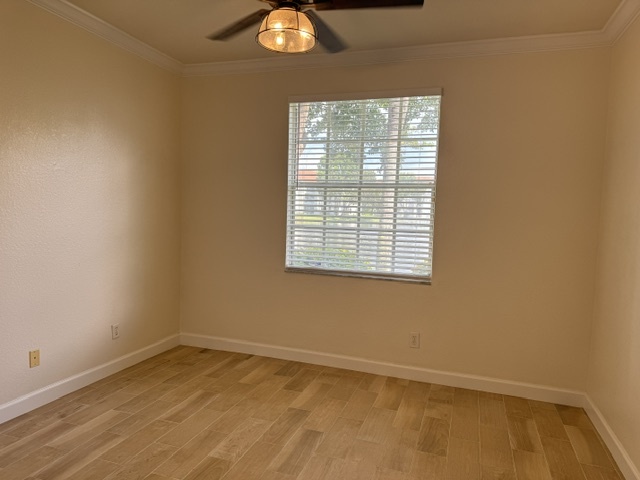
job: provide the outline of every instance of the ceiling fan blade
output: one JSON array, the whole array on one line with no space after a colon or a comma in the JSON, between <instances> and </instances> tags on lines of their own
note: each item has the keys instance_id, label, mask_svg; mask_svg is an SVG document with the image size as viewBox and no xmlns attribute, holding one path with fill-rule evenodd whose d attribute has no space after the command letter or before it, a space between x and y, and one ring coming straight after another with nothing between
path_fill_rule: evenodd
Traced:
<instances>
[{"instance_id":1,"label":"ceiling fan blade","mask_svg":"<svg viewBox=\"0 0 640 480\"><path fill-rule=\"evenodd\" d=\"M331 10L346 9L369 8L403 7L419 7L423 6L424 0L321 0L309 5L318 10Z\"/></svg>"},{"instance_id":2,"label":"ceiling fan blade","mask_svg":"<svg viewBox=\"0 0 640 480\"><path fill-rule=\"evenodd\" d=\"M330 53L337 53L346 49L348 47L341 38L312 10L308 10L303 12L312 19L315 25L316 29L318 42Z\"/></svg>"},{"instance_id":3,"label":"ceiling fan blade","mask_svg":"<svg viewBox=\"0 0 640 480\"><path fill-rule=\"evenodd\" d=\"M263 17L271 11L267 9L261 9L245 17L223 29L216 32L206 37L211 40L225 40L262 21Z\"/></svg>"}]
</instances>

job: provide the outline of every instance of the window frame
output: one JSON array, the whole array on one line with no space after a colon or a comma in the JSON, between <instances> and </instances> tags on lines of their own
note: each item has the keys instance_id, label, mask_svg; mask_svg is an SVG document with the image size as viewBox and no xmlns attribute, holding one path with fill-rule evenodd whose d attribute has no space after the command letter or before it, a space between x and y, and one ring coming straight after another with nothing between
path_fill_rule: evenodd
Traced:
<instances>
[{"instance_id":1,"label":"window frame","mask_svg":"<svg viewBox=\"0 0 640 480\"><path fill-rule=\"evenodd\" d=\"M437 174L441 136L443 88L421 88L417 89L391 90L387 91L290 96L288 100L287 125L289 142L287 160L287 192L285 258L285 272L294 273L306 273L311 274L374 279L431 285L433 276L433 257L435 238L435 210L437 186ZM369 100L380 99L396 99L416 96L420 97L435 96L440 97L437 121L436 143L434 152L434 170L431 191L432 219L430 223L431 231L431 261L429 274L424 276L359 270L346 270L295 266L289 265L290 235L290 221L292 213L291 208L295 206L295 200L296 186L292 191L291 179L293 174L298 179L301 171L298 167L299 156L294 155L296 160L292 160L292 137L297 136L298 132L292 129L291 106L296 103L328 102ZM292 163L296 164L295 172L291 171ZM397 193L399 183L396 182L394 189Z\"/></svg>"}]
</instances>

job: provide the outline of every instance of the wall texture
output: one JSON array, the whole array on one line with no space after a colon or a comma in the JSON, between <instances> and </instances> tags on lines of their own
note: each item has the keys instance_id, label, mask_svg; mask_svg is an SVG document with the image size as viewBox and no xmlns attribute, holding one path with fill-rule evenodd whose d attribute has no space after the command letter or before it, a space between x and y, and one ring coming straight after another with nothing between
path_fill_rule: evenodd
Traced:
<instances>
[{"instance_id":1,"label":"wall texture","mask_svg":"<svg viewBox=\"0 0 640 480\"><path fill-rule=\"evenodd\" d=\"M568 52L410 62L400 64L184 79L183 160L182 331L352 356L442 370L583 390L586 382L602 162L604 146L609 49L593 49ZM437 207L433 285L429 286L284 272L288 95L373 91L421 87L444 87ZM422 349L408 349L410 331L422 332Z\"/></svg>"},{"instance_id":2,"label":"wall texture","mask_svg":"<svg viewBox=\"0 0 640 480\"><path fill-rule=\"evenodd\" d=\"M178 333L179 295L179 79L22 0L0 1L0 57L3 61L0 76L0 295L0 404ZM42 366L28 369L28 350L41 349ZM120 323L121 339L111 341L110 324Z\"/></svg>"},{"instance_id":3,"label":"wall texture","mask_svg":"<svg viewBox=\"0 0 640 480\"><path fill-rule=\"evenodd\" d=\"M607 148L604 177L601 231L598 260L596 298L589 370L588 393L627 450L636 466L640 470L640 217L639 213L640 195L640 59L637 54L640 43L640 20L637 20L613 49Z\"/></svg>"},{"instance_id":4,"label":"wall texture","mask_svg":"<svg viewBox=\"0 0 640 480\"><path fill-rule=\"evenodd\" d=\"M402 64L179 79L21 0L0 1L0 112L0 404L142 348L178 332L195 333L359 357L408 365L581 390L586 389L636 463L640 466L640 295L640 224L636 207L640 202L640 137L640 62L635 51L640 39L638 20L614 48L523 55L408 62ZM432 286L284 273L288 96L294 95L389 90L438 86L444 89L433 282ZM42 351L42 366L28 369L27 351L37 348ZM422 349L408 349L408 332L422 332ZM122 338L110 340L110 324L120 323ZM599 226L600 237L596 283L593 269ZM606 158L601 202L602 159ZM595 294L595 319L590 325Z\"/></svg>"}]
</instances>

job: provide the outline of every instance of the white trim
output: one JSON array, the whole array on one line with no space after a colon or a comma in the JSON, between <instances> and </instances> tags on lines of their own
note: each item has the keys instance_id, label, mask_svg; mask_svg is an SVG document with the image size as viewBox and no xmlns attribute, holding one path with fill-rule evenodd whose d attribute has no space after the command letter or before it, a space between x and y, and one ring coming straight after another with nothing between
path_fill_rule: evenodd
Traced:
<instances>
[{"instance_id":1,"label":"white trim","mask_svg":"<svg viewBox=\"0 0 640 480\"><path fill-rule=\"evenodd\" d=\"M640 480L640 470L633 462L631 458L602 413L593 401L588 394L584 394L584 402L583 407L608 448L626 480Z\"/></svg>"},{"instance_id":2,"label":"white trim","mask_svg":"<svg viewBox=\"0 0 640 480\"><path fill-rule=\"evenodd\" d=\"M586 393L546 386L452 372L446 372L361 358L258 343L241 340L187 333L168 337L158 342L20 397L0 406L0 424L50 402L56 399L176 346L183 345L237 352L316 364L414 380L517 396L554 403L583 407L594 424L614 458L626 480L640 480L640 472L602 413Z\"/></svg>"},{"instance_id":3,"label":"white trim","mask_svg":"<svg viewBox=\"0 0 640 480\"><path fill-rule=\"evenodd\" d=\"M358 100L379 99L388 99L402 97L427 96L442 96L443 92L442 87L430 87L425 88L400 89L392 90L377 91L367 92L360 91L352 92L345 92L322 94L293 95L288 97L289 103L315 102L328 101Z\"/></svg>"},{"instance_id":4,"label":"white trim","mask_svg":"<svg viewBox=\"0 0 640 480\"><path fill-rule=\"evenodd\" d=\"M98 366L59 381L15 399L0 406L0 423L3 423L57 399L62 396L77 390L119 371L179 345L179 335L174 335L165 338L153 344Z\"/></svg>"},{"instance_id":5,"label":"white trim","mask_svg":"<svg viewBox=\"0 0 640 480\"><path fill-rule=\"evenodd\" d=\"M367 51L344 52L330 55L314 54L251 60L184 65L183 77L253 73L311 68L356 66L406 62L410 61L482 56L551 51L610 46L607 35L601 31L566 34L542 35L438 44Z\"/></svg>"},{"instance_id":6,"label":"white trim","mask_svg":"<svg viewBox=\"0 0 640 480\"><path fill-rule=\"evenodd\" d=\"M361 358L280 346L251 342L242 340L186 333L180 335L180 344L184 345L258 355L347 369L413 380L517 396L542 401L584 408L609 449L626 480L640 480L640 472L619 440L601 412L586 393L547 386L452 372L440 371Z\"/></svg>"},{"instance_id":7,"label":"white trim","mask_svg":"<svg viewBox=\"0 0 640 480\"><path fill-rule=\"evenodd\" d=\"M615 44L634 21L640 13L640 0L623 0L608 21L603 30L607 37L610 45Z\"/></svg>"},{"instance_id":8,"label":"white trim","mask_svg":"<svg viewBox=\"0 0 640 480\"><path fill-rule=\"evenodd\" d=\"M447 372L362 358L252 342L242 340L186 333L181 333L180 340L182 345L251 354L315 364L413 380L517 396L543 401L574 406L582 406L585 398L582 392L546 386L453 372Z\"/></svg>"},{"instance_id":9,"label":"white trim","mask_svg":"<svg viewBox=\"0 0 640 480\"><path fill-rule=\"evenodd\" d=\"M167 55L97 17L69 3L65 0L27 0L33 4L42 8L114 44L119 47L144 59L162 68L178 74L182 72L183 64Z\"/></svg>"},{"instance_id":10,"label":"white trim","mask_svg":"<svg viewBox=\"0 0 640 480\"><path fill-rule=\"evenodd\" d=\"M345 52L331 55L317 54L272 57L260 59L185 65L130 35L64 0L27 0L32 3L102 38L163 68L187 77L251 73L290 70L295 69L367 65L404 62L418 60L438 59L551 51L610 46L615 43L640 13L640 0L622 0L618 7L602 30L562 34L538 35L475 41L460 42L368 51Z\"/></svg>"},{"instance_id":11,"label":"white trim","mask_svg":"<svg viewBox=\"0 0 640 480\"><path fill-rule=\"evenodd\" d=\"M370 51L348 52L330 55L304 55L253 60L221 62L185 65L182 75L187 77L264 72L308 68L367 65L437 59L555 51L612 46L640 13L640 0L623 0L602 30L562 34L538 35L471 41L446 43Z\"/></svg>"}]
</instances>

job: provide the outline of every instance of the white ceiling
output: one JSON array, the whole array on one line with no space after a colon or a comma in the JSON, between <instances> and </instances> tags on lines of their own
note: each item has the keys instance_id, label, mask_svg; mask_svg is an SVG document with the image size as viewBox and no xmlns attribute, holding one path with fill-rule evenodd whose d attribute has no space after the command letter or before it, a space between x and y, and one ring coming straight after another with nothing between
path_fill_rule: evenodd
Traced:
<instances>
[{"instance_id":1,"label":"white ceiling","mask_svg":"<svg viewBox=\"0 0 640 480\"><path fill-rule=\"evenodd\" d=\"M623 0L426 0L422 9L404 8L328 11L318 13L350 46L346 53L403 47L415 47L454 42L595 31L601 31ZM257 0L67 0L67 1L184 64L194 64L259 59L283 55L267 52L257 45L254 39L257 25L225 42L212 42L205 36L267 5ZM310 55L326 55L319 46Z\"/></svg>"}]
</instances>

